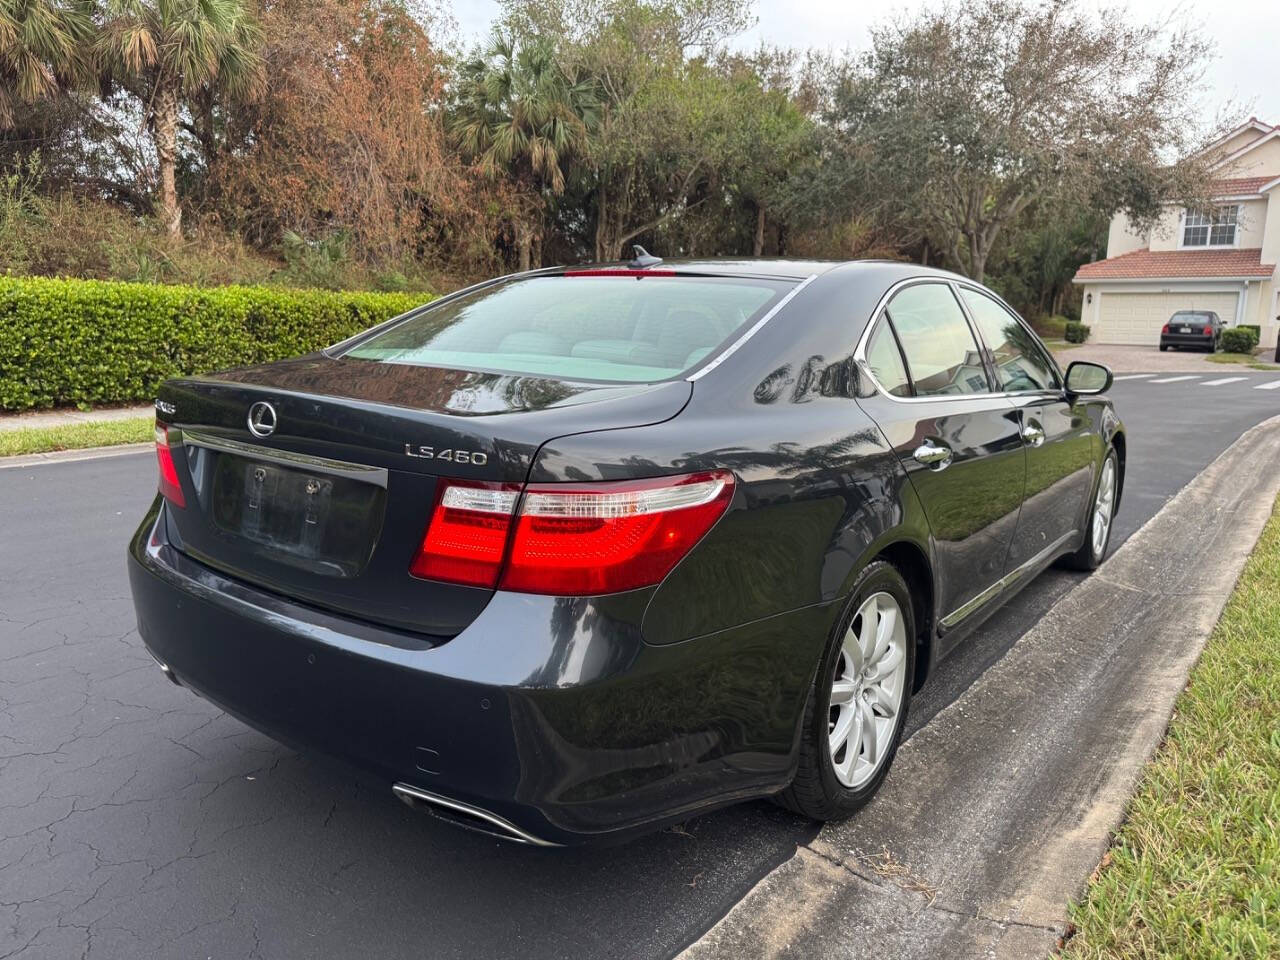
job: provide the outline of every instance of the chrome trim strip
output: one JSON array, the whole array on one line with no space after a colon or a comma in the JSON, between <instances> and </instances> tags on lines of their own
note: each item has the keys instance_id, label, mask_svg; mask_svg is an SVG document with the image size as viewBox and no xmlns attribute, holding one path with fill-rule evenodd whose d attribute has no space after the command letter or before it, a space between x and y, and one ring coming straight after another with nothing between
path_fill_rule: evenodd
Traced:
<instances>
[{"instance_id":1,"label":"chrome trim strip","mask_svg":"<svg viewBox=\"0 0 1280 960\"><path fill-rule=\"evenodd\" d=\"M504 818L476 806L441 796L411 785L400 782L394 784L392 788L394 794L403 801L411 805L415 801L438 806L483 820L493 825L514 842L543 847L556 847L561 845L537 837L523 830Z\"/></svg>"},{"instance_id":2,"label":"chrome trim strip","mask_svg":"<svg viewBox=\"0 0 1280 960\"><path fill-rule=\"evenodd\" d=\"M181 442L185 445L202 447L219 452L223 452L275 463L296 469L344 477L386 488L388 483L388 472L387 468L352 463L276 449L213 436L189 430L181 430Z\"/></svg>"},{"instance_id":3,"label":"chrome trim strip","mask_svg":"<svg viewBox=\"0 0 1280 960\"><path fill-rule=\"evenodd\" d=\"M769 310L734 342L710 362L685 378L689 382L694 382L712 371L740 348L771 319L775 316L796 296L806 287L817 278L819 274L810 274L789 291Z\"/></svg>"},{"instance_id":4,"label":"chrome trim strip","mask_svg":"<svg viewBox=\"0 0 1280 960\"><path fill-rule=\"evenodd\" d=\"M939 620L939 625L946 630L960 622L1028 573L1030 569L1041 563L1051 554L1080 532L1074 529L1050 544L1017 568L956 609Z\"/></svg>"}]
</instances>

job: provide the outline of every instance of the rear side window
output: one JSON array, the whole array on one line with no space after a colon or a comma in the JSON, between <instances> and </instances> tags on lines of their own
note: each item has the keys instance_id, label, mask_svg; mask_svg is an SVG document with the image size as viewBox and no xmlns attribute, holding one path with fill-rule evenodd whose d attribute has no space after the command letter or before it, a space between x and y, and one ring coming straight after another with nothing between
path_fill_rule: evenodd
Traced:
<instances>
[{"instance_id":1,"label":"rear side window","mask_svg":"<svg viewBox=\"0 0 1280 960\"><path fill-rule=\"evenodd\" d=\"M961 307L946 284L920 283L905 288L893 298L888 307L888 314L899 339L917 396L974 394L988 392L989 388L982 357Z\"/></svg>"},{"instance_id":2,"label":"rear side window","mask_svg":"<svg viewBox=\"0 0 1280 960\"><path fill-rule=\"evenodd\" d=\"M886 321L880 320L868 343L867 362L876 379L886 392L894 396L908 397L913 394L893 332Z\"/></svg>"},{"instance_id":3,"label":"rear side window","mask_svg":"<svg viewBox=\"0 0 1280 960\"><path fill-rule=\"evenodd\" d=\"M961 294L988 349L993 356L993 362L999 381L999 389L1008 392L1026 392L1058 389L1060 385L1057 373L1033 334L995 300L974 290L961 287Z\"/></svg>"},{"instance_id":4,"label":"rear side window","mask_svg":"<svg viewBox=\"0 0 1280 960\"><path fill-rule=\"evenodd\" d=\"M427 309L350 348L343 356L382 362L438 366L612 382L642 382L667 379L695 369L720 352L744 328L763 315L794 286L794 282L731 277L623 276L575 276L568 274L521 279L489 287Z\"/></svg>"}]
</instances>

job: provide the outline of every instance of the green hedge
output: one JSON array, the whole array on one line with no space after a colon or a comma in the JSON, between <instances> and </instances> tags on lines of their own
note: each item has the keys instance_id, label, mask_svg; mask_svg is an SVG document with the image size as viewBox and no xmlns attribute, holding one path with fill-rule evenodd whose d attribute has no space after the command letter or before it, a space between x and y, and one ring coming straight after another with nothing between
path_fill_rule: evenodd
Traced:
<instances>
[{"instance_id":1,"label":"green hedge","mask_svg":"<svg viewBox=\"0 0 1280 960\"><path fill-rule=\"evenodd\" d=\"M149 401L166 378L273 360L311 352L429 300L431 296L394 293L338 293L315 290L284 290L236 286L205 288L80 280L0 277L0 409L15 410L71 404L80 406Z\"/></svg>"}]
</instances>

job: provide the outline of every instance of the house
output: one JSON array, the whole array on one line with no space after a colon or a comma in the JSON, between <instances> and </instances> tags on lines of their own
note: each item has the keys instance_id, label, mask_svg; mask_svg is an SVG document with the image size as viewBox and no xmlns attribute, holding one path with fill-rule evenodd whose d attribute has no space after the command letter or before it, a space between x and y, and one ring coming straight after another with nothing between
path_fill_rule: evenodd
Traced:
<instances>
[{"instance_id":1,"label":"house","mask_svg":"<svg viewBox=\"0 0 1280 960\"><path fill-rule=\"evenodd\" d=\"M1252 324L1260 326L1263 346L1274 346L1280 333L1280 161L1280 128L1252 118L1208 147L1212 164L1212 210L1200 211L1169 205L1155 227L1146 235L1135 232L1124 213L1117 214L1110 226L1106 259L1082 265L1072 281L1082 287L1082 321L1091 327L1090 340L1101 343L1157 345L1161 328L1178 309L1214 310L1227 325Z\"/></svg>"}]
</instances>

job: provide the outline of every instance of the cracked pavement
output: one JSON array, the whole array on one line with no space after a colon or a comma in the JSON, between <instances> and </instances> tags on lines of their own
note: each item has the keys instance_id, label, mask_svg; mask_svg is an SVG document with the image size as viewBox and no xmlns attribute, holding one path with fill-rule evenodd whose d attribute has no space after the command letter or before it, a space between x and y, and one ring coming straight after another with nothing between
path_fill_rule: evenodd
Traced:
<instances>
[{"instance_id":1,"label":"cracked pavement","mask_svg":"<svg viewBox=\"0 0 1280 960\"><path fill-rule=\"evenodd\" d=\"M125 573L124 548L155 490L155 459L147 453L0 469L0 960L349 957L657 957L673 955L710 928L764 876L815 839L816 829L765 802L741 805L617 848L546 852L509 845L444 825L402 806L383 782L276 744L163 678L137 637ZM1133 436L1133 462L1116 538L1132 532L1246 427L1274 411L1274 399L1192 393L1194 429L1167 422L1175 384L1162 391L1117 385L1114 395ZM912 732L952 702L1000 657L1079 577L1053 571L1030 586L945 665L913 704ZM882 899L908 896L865 862L857 868ZM860 849L879 850L871 820L854 818Z\"/></svg>"}]
</instances>

